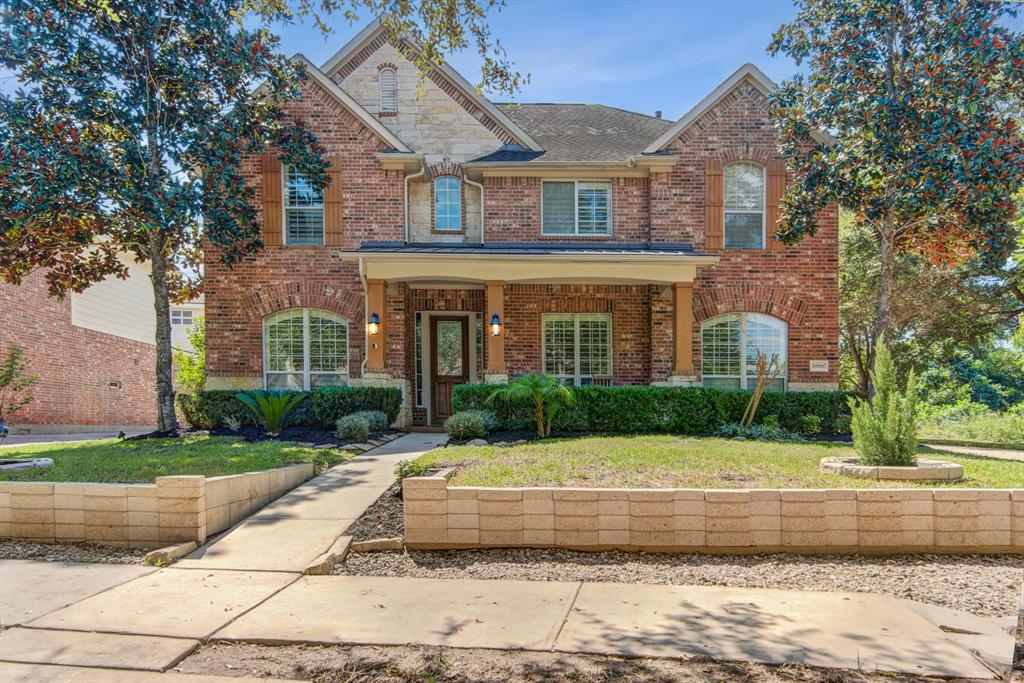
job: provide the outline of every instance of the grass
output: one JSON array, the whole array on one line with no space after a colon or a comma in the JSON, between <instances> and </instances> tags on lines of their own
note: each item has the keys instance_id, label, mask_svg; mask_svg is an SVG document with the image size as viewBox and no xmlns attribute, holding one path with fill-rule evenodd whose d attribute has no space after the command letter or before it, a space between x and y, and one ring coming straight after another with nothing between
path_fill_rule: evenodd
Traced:
<instances>
[{"instance_id":1,"label":"grass","mask_svg":"<svg viewBox=\"0 0 1024 683\"><path fill-rule=\"evenodd\" d=\"M984 488L1024 488L1024 463L931 451L927 454L964 464L965 480L950 484L866 480L822 473L818 468L822 456L856 456L856 452L846 444L736 441L723 439L668 436L561 438L511 447L455 447L431 451L416 461L431 466L457 466L453 484L468 486L512 487L525 486L696 488L848 488L946 486Z\"/></svg>"},{"instance_id":2,"label":"grass","mask_svg":"<svg viewBox=\"0 0 1024 683\"><path fill-rule=\"evenodd\" d=\"M301 462L312 462L322 469L348 458L348 452L334 449L313 449L282 441L249 442L233 437L190 436L177 439L152 439L132 441L104 440L50 444L35 444L0 449L0 458L31 457L45 457L54 459L54 467L45 469L37 468L0 474L0 481L23 481L152 483L155 477L170 475L197 475L216 476L268 469Z\"/></svg>"},{"instance_id":3,"label":"grass","mask_svg":"<svg viewBox=\"0 0 1024 683\"><path fill-rule=\"evenodd\" d=\"M964 445L984 445L1011 448L1021 448L1024 443L1024 414L1017 412L1003 412L988 411L981 414L968 414L960 416L926 420L919 429L919 438L923 441L935 440Z\"/></svg>"}]
</instances>

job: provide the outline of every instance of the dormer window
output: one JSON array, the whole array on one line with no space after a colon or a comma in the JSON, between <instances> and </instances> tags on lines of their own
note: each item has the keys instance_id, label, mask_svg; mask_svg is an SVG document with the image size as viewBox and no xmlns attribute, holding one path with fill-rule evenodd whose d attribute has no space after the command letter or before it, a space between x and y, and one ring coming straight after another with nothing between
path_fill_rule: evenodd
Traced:
<instances>
[{"instance_id":1,"label":"dormer window","mask_svg":"<svg viewBox=\"0 0 1024 683\"><path fill-rule=\"evenodd\" d=\"M397 74L394 68L387 66L379 70L380 100L380 113L397 113Z\"/></svg>"}]
</instances>

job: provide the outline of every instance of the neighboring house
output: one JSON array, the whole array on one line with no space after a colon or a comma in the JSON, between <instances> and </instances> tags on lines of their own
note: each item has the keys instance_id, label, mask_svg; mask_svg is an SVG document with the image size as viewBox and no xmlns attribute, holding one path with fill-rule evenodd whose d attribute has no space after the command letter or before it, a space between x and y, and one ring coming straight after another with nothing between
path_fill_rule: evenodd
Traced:
<instances>
[{"instance_id":1,"label":"neighboring house","mask_svg":"<svg viewBox=\"0 0 1024 683\"><path fill-rule=\"evenodd\" d=\"M451 411L451 389L462 382L501 382L524 372L549 372L575 384L749 386L757 350L780 354L786 369L777 386L786 390L836 389L838 376L837 210L821 212L818 235L787 248L772 238L787 174L768 115L767 95L774 86L757 67L746 64L676 123L599 104L492 104L446 64L434 70L418 89L418 72L372 23L320 68L308 64L309 80L288 113L315 133L331 159L330 186L314 192L300 175L281 165L275 149L247 162L260 207L265 251L228 270L208 244L206 266L208 388L313 388L335 384L395 385L406 392L405 422L415 425L439 425Z\"/></svg>"},{"instance_id":2,"label":"neighboring house","mask_svg":"<svg viewBox=\"0 0 1024 683\"><path fill-rule=\"evenodd\" d=\"M40 433L152 428L156 421L155 366L155 318L148 266L126 258L129 279L109 278L62 300L49 296L42 272L32 273L19 287L0 283L0 355L14 344L24 349L27 371L40 379L30 390L35 400L16 414L13 423L17 430ZM174 325L175 311L180 321L202 315L202 300L172 308L172 342L189 348L183 325Z\"/></svg>"}]
</instances>

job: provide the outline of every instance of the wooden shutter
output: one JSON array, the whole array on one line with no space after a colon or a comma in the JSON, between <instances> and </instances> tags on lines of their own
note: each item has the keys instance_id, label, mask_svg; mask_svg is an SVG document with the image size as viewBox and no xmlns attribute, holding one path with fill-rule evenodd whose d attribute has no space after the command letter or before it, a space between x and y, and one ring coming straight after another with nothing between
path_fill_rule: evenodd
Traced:
<instances>
[{"instance_id":1,"label":"wooden shutter","mask_svg":"<svg viewBox=\"0 0 1024 683\"><path fill-rule=\"evenodd\" d=\"M773 236L778 227L780 215L780 203L785 190L786 182L786 165L784 160L778 159L769 161L767 172L767 187L766 191L767 203L766 227L767 239L767 248L772 251L780 251L785 249L785 245Z\"/></svg>"},{"instance_id":2,"label":"wooden shutter","mask_svg":"<svg viewBox=\"0 0 1024 683\"><path fill-rule=\"evenodd\" d=\"M274 153L264 153L261 157L263 209L263 227L262 238L265 246L283 246L283 238L282 221L283 217L282 200L282 169L280 161Z\"/></svg>"},{"instance_id":3,"label":"wooden shutter","mask_svg":"<svg viewBox=\"0 0 1024 683\"><path fill-rule=\"evenodd\" d=\"M330 158L331 165L327 172L329 184L324 190L324 242L326 246L343 246L343 235L342 226L343 222L342 199L342 156L333 154Z\"/></svg>"},{"instance_id":4,"label":"wooden shutter","mask_svg":"<svg viewBox=\"0 0 1024 683\"><path fill-rule=\"evenodd\" d=\"M705 249L710 250L723 250L724 226L724 211L723 207L724 185L722 160L709 157L706 162L706 177L705 200L706 217L705 228Z\"/></svg>"}]
</instances>

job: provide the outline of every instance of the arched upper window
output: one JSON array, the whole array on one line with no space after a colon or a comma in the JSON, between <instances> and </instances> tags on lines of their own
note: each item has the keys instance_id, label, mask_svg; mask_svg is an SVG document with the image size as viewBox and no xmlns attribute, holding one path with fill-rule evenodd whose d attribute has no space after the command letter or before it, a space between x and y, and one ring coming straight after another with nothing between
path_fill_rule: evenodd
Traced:
<instances>
[{"instance_id":1,"label":"arched upper window","mask_svg":"<svg viewBox=\"0 0 1024 683\"><path fill-rule=\"evenodd\" d=\"M703 385L724 388L753 388L757 378L756 363L759 351L763 352L769 360L776 353L783 369L780 377L768 389L783 390L785 386L787 355L787 324L778 318L756 313L735 313L716 317L703 323L701 336L702 376Z\"/></svg>"},{"instance_id":2,"label":"arched upper window","mask_svg":"<svg viewBox=\"0 0 1024 683\"><path fill-rule=\"evenodd\" d=\"M731 248L759 249L764 248L765 236L765 170L763 166L748 162L735 162L727 165L724 170L724 247Z\"/></svg>"},{"instance_id":3,"label":"arched upper window","mask_svg":"<svg viewBox=\"0 0 1024 683\"><path fill-rule=\"evenodd\" d=\"M273 314L264 319L263 327L265 387L270 390L280 389L309 390L321 387L347 384L348 370L348 321L327 311L312 309L290 309Z\"/></svg>"},{"instance_id":4,"label":"arched upper window","mask_svg":"<svg viewBox=\"0 0 1024 683\"><path fill-rule=\"evenodd\" d=\"M435 231L462 231L462 183L459 178L452 176L440 176L434 180L434 199Z\"/></svg>"},{"instance_id":5,"label":"arched upper window","mask_svg":"<svg viewBox=\"0 0 1024 683\"><path fill-rule=\"evenodd\" d=\"M380 111L390 113L397 112L397 77L396 70L390 67L386 67L379 70L380 98Z\"/></svg>"}]
</instances>

